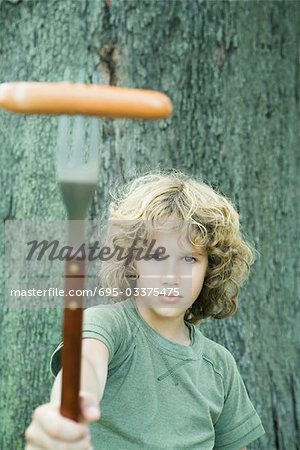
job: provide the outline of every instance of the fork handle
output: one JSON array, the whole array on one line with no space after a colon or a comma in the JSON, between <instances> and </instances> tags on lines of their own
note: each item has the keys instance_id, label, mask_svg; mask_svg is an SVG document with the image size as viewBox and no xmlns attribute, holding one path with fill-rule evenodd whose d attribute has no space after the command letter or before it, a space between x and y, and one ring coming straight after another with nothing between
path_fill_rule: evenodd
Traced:
<instances>
[{"instance_id":1,"label":"fork handle","mask_svg":"<svg viewBox=\"0 0 300 450\"><path fill-rule=\"evenodd\" d=\"M85 282L85 261L73 259L66 261L65 280L64 314L63 321L63 338L62 361L62 388L60 412L64 416L79 423L80 413L79 395L80 389L81 362L82 334L83 307L84 299L82 295L70 296L70 290L74 290L74 294L78 290L83 291ZM76 242L74 246L78 245L80 235L84 235L84 221L70 221L69 226L69 237L73 237L71 242ZM75 240L74 235L78 237Z\"/></svg>"}]
</instances>

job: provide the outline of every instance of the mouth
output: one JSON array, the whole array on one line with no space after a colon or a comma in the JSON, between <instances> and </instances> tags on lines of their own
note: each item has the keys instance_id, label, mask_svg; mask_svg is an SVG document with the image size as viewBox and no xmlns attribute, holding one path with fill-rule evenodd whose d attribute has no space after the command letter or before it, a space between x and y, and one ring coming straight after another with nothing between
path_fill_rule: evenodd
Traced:
<instances>
[{"instance_id":1,"label":"mouth","mask_svg":"<svg viewBox=\"0 0 300 450\"><path fill-rule=\"evenodd\" d=\"M183 297L180 295L159 295L159 296L163 301L168 302L170 303L175 302L181 299Z\"/></svg>"}]
</instances>

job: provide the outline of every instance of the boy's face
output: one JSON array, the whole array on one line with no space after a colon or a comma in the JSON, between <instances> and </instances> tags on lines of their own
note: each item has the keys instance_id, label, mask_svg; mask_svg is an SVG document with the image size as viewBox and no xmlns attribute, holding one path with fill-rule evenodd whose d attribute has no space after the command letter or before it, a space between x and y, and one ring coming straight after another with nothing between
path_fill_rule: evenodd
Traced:
<instances>
[{"instance_id":1,"label":"boy's face","mask_svg":"<svg viewBox=\"0 0 300 450\"><path fill-rule=\"evenodd\" d=\"M153 255L158 247L164 247L165 251L164 255L160 254L159 258L153 258L148 261L142 259L139 261L135 260L134 264L139 276L137 280L137 294L136 298L139 304L151 309L157 315L165 317L173 317L184 316L185 312L194 302L197 298L203 286L208 264L208 258L204 251L203 254L196 253L192 246L179 231L172 230L168 231L156 232L152 237L156 242L150 254ZM170 294L171 298L155 294L160 293ZM168 255L167 259L161 259ZM151 293L151 288L155 288L152 292Z\"/></svg>"}]
</instances>

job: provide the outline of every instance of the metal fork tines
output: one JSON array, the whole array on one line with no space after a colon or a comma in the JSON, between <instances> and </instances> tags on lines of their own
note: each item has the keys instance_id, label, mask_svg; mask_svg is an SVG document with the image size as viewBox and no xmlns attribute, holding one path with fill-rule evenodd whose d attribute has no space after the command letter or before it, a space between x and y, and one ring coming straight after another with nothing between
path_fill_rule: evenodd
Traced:
<instances>
[{"instance_id":1,"label":"metal fork tines","mask_svg":"<svg viewBox=\"0 0 300 450\"><path fill-rule=\"evenodd\" d=\"M98 131L98 122L97 118L85 118L81 116L70 117L66 116L62 116L59 120L58 141L57 150L57 178L70 221L71 220L79 220L84 218L96 186L98 177L98 146L99 142ZM87 130L87 137L85 131L85 122L91 122ZM74 122L72 136L70 130L72 121ZM89 141L89 145L85 144Z\"/></svg>"}]
</instances>

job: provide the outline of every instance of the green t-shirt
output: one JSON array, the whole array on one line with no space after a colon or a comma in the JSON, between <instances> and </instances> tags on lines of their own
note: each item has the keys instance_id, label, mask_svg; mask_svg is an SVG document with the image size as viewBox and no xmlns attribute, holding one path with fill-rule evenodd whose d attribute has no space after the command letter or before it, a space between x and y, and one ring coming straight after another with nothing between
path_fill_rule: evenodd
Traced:
<instances>
[{"instance_id":1,"label":"green t-shirt","mask_svg":"<svg viewBox=\"0 0 300 450\"><path fill-rule=\"evenodd\" d=\"M156 450L160 449L175 450L221 450L239 450L265 433L259 417L250 401L233 357L227 349L204 336L196 326L187 323L190 330L191 344L186 346L171 342L160 335L144 321L138 310L134 299L128 299L124 302L108 306L102 305L86 309L84 313L83 338L94 338L101 341L107 346L109 353L108 377L101 403L101 417L99 421L90 425L92 439L94 450ZM56 375L60 368L60 353L62 342L51 356L51 372Z\"/></svg>"}]
</instances>

